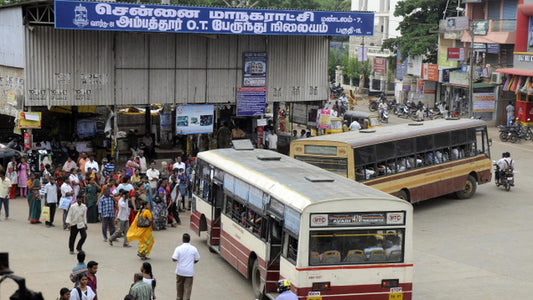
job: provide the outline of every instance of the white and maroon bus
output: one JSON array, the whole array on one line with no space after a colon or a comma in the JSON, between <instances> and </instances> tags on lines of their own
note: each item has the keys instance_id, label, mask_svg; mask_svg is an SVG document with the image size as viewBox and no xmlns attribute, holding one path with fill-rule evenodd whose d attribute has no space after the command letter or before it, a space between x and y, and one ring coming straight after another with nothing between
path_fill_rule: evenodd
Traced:
<instances>
[{"instance_id":1,"label":"white and maroon bus","mask_svg":"<svg viewBox=\"0 0 533 300\"><path fill-rule=\"evenodd\" d=\"M267 150L235 147L237 149L219 149L199 153L193 189L194 204L191 219L191 227L198 235L202 230L207 232L207 243L212 250L217 252L246 277L251 279L254 292L259 299L274 299L276 295L277 281L282 278L289 279L298 298L310 300L327 299L400 299L407 300L412 298L413 259L412 236L412 206L408 202L298 160Z\"/></svg>"}]
</instances>

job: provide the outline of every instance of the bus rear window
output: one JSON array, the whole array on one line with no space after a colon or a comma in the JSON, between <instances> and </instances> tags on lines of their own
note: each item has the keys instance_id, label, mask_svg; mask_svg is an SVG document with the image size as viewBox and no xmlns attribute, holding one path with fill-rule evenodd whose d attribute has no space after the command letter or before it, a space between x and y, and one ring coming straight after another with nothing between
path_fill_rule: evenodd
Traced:
<instances>
[{"instance_id":1,"label":"bus rear window","mask_svg":"<svg viewBox=\"0 0 533 300\"><path fill-rule=\"evenodd\" d=\"M403 262L404 229L389 229L385 230L373 229L365 229L363 230L338 230L314 231L310 232L310 251L309 266L320 265L359 264L398 262Z\"/></svg>"}]
</instances>

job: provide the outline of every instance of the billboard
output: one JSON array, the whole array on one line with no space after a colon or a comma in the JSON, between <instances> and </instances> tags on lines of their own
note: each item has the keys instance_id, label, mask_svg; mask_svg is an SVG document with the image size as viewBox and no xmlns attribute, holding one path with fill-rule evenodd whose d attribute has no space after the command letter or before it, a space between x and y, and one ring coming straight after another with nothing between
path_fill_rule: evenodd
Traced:
<instances>
[{"instance_id":1,"label":"billboard","mask_svg":"<svg viewBox=\"0 0 533 300\"><path fill-rule=\"evenodd\" d=\"M473 96L473 111L476 112L494 112L494 108L496 99L496 95L493 93L474 93Z\"/></svg>"},{"instance_id":2,"label":"billboard","mask_svg":"<svg viewBox=\"0 0 533 300\"><path fill-rule=\"evenodd\" d=\"M468 30L469 28L469 22L468 17L464 16L460 16L462 17L452 17L446 18L446 31L459 31Z\"/></svg>"},{"instance_id":3,"label":"billboard","mask_svg":"<svg viewBox=\"0 0 533 300\"><path fill-rule=\"evenodd\" d=\"M464 59L464 48L448 48L447 51L447 60L450 61L463 61Z\"/></svg>"},{"instance_id":4,"label":"billboard","mask_svg":"<svg viewBox=\"0 0 533 300\"><path fill-rule=\"evenodd\" d=\"M265 114L267 95L267 87L243 87L241 88L237 88L237 116L262 116Z\"/></svg>"},{"instance_id":5,"label":"billboard","mask_svg":"<svg viewBox=\"0 0 533 300\"><path fill-rule=\"evenodd\" d=\"M385 74L386 72L386 58L376 57L374 58L373 59L373 71L377 74Z\"/></svg>"},{"instance_id":6,"label":"billboard","mask_svg":"<svg viewBox=\"0 0 533 300\"><path fill-rule=\"evenodd\" d=\"M244 54L244 62L243 87L262 87L266 86L267 68L267 52L248 52Z\"/></svg>"},{"instance_id":7,"label":"billboard","mask_svg":"<svg viewBox=\"0 0 533 300\"><path fill-rule=\"evenodd\" d=\"M430 64L424 63L422 66L422 78L427 81L432 81L437 82L439 78L438 64Z\"/></svg>"},{"instance_id":8,"label":"billboard","mask_svg":"<svg viewBox=\"0 0 533 300\"><path fill-rule=\"evenodd\" d=\"M153 32L191 33L204 34L235 34L258 35L307 35L330 36L373 36L374 26L374 12L354 12L310 11L230 8L158 5L135 3L119 3L55 0L55 28L60 29Z\"/></svg>"},{"instance_id":9,"label":"billboard","mask_svg":"<svg viewBox=\"0 0 533 300\"><path fill-rule=\"evenodd\" d=\"M528 44L527 48L528 52L533 52L533 17L529 17L528 32Z\"/></svg>"},{"instance_id":10,"label":"billboard","mask_svg":"<svg viewBox=\"0 0 533 300\"><path fill-rule=\"evenodd\" d=\"M209 133L213 133L214 111L214 105L184 105L176 107L176 134L183 135Z\"/></svg>"}]
</instances>

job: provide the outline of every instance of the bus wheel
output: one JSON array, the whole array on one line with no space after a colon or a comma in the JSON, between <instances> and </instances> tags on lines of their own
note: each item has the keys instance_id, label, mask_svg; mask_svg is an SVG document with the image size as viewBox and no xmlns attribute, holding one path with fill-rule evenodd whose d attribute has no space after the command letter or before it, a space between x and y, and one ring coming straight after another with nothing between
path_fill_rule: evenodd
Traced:
<instances>
[{"instance_id":1,"label":"bus wheel","mask_svg":"<svg viewBox=\"0 0 533 300\"><path fill-rule=\"evenodd\" d=\"M466 199L470 198L475 194L476 188L476 182L475 178L471 175L468 175L467 179L464 186L463 190L459 191L456 192L456 196L460 199Z\"/></svg>"},{"instance_id":2,"label":"bus wheel","mask_svg":"<svg viewBox=\"0 0 533 300\"><path fill-rule=\"evenodd\" d=\"M408 193L404 190L400 190L397 194L397 197L408 202L410 201Z\"/></svg>"},{"instance_id":3,"label":"bus wheel","mask_svg":"<svg viewBox=\"0 0 533 300\"><path fill-rule=\"evenodd\" d=\"M256 299L264 299L264 287L261 281L261 274L258 261L256 259L253 264L251 276L252 286L254 293Z\"/></svg>"}]
</instances>

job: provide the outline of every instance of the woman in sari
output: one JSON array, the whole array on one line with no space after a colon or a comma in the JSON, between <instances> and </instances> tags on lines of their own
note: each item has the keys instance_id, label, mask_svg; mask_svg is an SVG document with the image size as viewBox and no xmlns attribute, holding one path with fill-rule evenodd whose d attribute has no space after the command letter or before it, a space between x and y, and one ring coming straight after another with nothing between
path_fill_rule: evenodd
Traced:
<instances>
[{"instance_id":1,"label":"woman in sari","mask_svg":"<svg viewBox=\"0 0 533 300\"><path fill-rule=\"evenodd\" d=\"M85 186L85 196L87 208L87 222L90 223L97 223L98 221L97 198L98 192L100 188L95 182L95 178L88 178L89 182L88 181L88 185Z\"/></svg>"},{"instance_id":2,"label":"woman in sari","mask_svg":"<svg viewBox=\"0 0 533 300\"><path fill-rule=\"evenodd\" d=\"M31 184L29 187L28 196L29 212L29 216L28 220L29 220L31 224L36 224L41 223L39 219L41 214L41 203L40 188L41 188L39 176L33 174L30 176Z\"/></svg>"},{"instance_id":3,"label":"woman in sari","mask_svg":"<svg viewBox=\"0 0 533 300\"><path fill-rule=\"evenodd\" d=\"M134 221L129 229L127 235L127 239L129 243L133 240L139 240L138 251L138 256L143 260L149 259L147 257L150 253L154 243L154 238L152 234L152 215L150 211L148 202L141 203L142 208L137 214ZM140 216L145 219L147 219L150 221L150 225L147 227L138 227L138 221Z\"/></svg>"}]
</instances>

